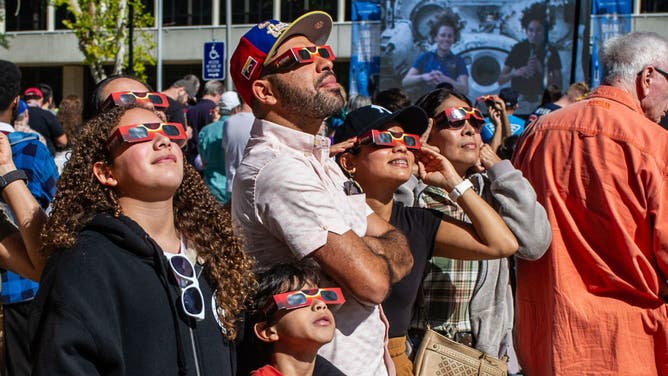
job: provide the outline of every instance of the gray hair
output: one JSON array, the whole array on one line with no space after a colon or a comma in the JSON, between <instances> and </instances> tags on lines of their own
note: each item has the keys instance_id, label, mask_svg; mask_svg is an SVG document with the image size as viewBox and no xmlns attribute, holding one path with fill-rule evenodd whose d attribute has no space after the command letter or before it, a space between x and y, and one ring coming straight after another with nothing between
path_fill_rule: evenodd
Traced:
<instances>
[{"instance_id":1,"label":"gray hair","mask_svg":"<svg viewBox=\"0 0 668 376\"><path fill-rule=\"evenodd\" d=\"M668 41L654 32L634 32L627 34L615 37L605 42L603 49L601 53L602 73L601 84L613 84L616 82L622 82L630 84L634 81L639 72L649 65L658 65L660 68L668 69L668 66L659 66L659 64L668 61Z\"/></svg>"},{"instance_id":2,"label":"gray hair","mask_svg":"<svg viewBox=\"0 0 668 376\"><path fill-rule=\"evenodd\" d=\"M212 80L206 82L204 88L204 95L210 95L212 96L221 95L225 90L224 86L222 82L218 80Z\"/></svg>"}]
</instances>

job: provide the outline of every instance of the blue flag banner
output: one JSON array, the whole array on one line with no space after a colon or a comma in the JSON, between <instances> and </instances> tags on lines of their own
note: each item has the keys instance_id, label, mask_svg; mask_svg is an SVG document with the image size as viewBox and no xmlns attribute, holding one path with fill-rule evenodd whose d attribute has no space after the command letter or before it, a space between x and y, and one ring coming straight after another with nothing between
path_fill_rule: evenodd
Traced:
<instances>
[{"instance_id":1,"label":"blue flag banner","mask_svg":"<svg viewBox=\"0 0 668 376\"><path fill-rule=\"evenodd\" d=\"M605 41L615 36L631 32L631 24L632 0L592 0L591 31L591 88L600 85L601 68L598 54L602 47Z\"/></svg>"},{"instance_id":2,"label":"blue flag banner","mask_svg":"<svg viewBox=\"0 0 668 376\"><path fill-rule=\"evenodd\" d=\"M380 68L380 58L381 4L380 0L352 0L352 31L349 94L350 98L355 95L363 95L367 96L371 95L377 82Z\"/></svg>"}]
</instances>

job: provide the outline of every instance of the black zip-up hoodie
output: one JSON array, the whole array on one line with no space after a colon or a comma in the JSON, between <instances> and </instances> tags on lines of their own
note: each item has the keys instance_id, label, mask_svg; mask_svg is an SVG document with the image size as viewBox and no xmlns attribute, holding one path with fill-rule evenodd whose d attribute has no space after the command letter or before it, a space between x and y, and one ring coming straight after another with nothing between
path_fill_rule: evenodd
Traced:
<instances>
[{"instance_id":1,"label":"black zip-up hoodie","mask_svg":"<svg viewBox=\"0 0 668 376\"><path fill-rule=\"evenodd\" d=\"M198 322L182 313L179 288L159 246L137 223L124 216L117 218L107 214L99 214L83 229L72 248L56 252L48 261L41 279L39 291L32 307L29 324L34 365L33 375L234 375L236 366L233 344L225 339L214 315L212 291L202 272L202 266L197 265L196 269L205 304L205 320Z\"/></svg>"}]
</instances>

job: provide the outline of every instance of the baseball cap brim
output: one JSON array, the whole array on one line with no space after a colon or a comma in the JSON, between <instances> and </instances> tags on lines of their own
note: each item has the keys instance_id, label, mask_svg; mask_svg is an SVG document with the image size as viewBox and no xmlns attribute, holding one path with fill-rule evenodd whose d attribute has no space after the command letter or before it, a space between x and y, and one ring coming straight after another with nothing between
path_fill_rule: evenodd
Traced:
<instances>
[{"instance_id":1,"label":"baseball cap brim","mask_svg":"<svg viewBox=\"0 0 668 376\"><path fill-rule=\"evenodd\" d=\"M301 16L292 22L288 28L277 38L272 47L267 54L267 57L262 65L266 66L274 55L276 51L283 42L289 38L296 35L303 35L313 42L317 45L322 45L326 43L332 30L333 21L330 15L321 11L312 11Z\"/></svg>"},{"instance_id":2,"label":"baseball cap brim","mask_svg":"<svg viewBox=\"0 0 668 376\"><path fill-rule=\"evenodd\" d=\"M409 106L392 113L382 107L372 105L363 107L349 113L343 125L334 133L334 143L342 142L352 137L358 137L372 129L379 130L384 130L390 127L394 123L399 123L403 129L405 133L420 135L426 131L429 119L425 111L421 108L417 106Z\"/></svg>"},{"instance_id":3,"label":"baseball cap brim","mask_svg":"<svg viewBox=\"0 0 668 376\"><path fill-rule=\"evenodd\" d=\"M43 98L43 94L42 93L38 88L32 87L30 88L29 88L24 91L24 95L25 97L38 98Z\"/></svg>"},{"instance_id":4,"label":"baseball cap brim","mask_svg":"<svg viewBox=\"0 0 668 376\"><path fill-rule=\"evenodd\" d=\"M375 122L370 129L387 129L390 123L395 122L400 123L405 133L420 135L428 128L428 117L425 111L421 108L417 106L408 106L393 113L388 119L381 123L380 120L376 126Z\"/></svg>"},{"instance_id":5,"label":"baseball cap brim","mask_svg":"<svg viewBox=\"0 0 668 376\"><path fill-rule=\"evenodd\" d=\"M177 80L174 84L175 87L180 87L184 88L187 94L190 98L192 98L196 97L196 95L195 86L193 82L183 79Z\"/></svg>"}]
</instances>

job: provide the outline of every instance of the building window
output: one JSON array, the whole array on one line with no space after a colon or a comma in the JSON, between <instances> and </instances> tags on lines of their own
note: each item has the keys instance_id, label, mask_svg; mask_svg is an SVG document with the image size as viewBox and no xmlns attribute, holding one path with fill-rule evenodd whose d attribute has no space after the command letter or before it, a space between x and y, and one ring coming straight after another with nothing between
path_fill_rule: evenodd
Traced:
<instances>
[{"instance_id":1,"label":"building window","mask_svg":"<svg viewBox=\"0 0 668 376\"><path fill-rule=\"evenodd\" d=\"M72 14L67 8L67 6L62 5L64 6L61 6L56 8L55 17L56 17L55 24L55 29L60 30L66 30L68 29L63 23L64 20L70 20L70 22L74 18Z\"/></svg>"},{"instance_id":2,"label":"building window","mask_svg":"<svg viewBox=\"0 0 668 376\"><path fill-rule=\"evenodd\" d=\"M290 21L309 11L320 10L326 12L335 20L337 19L337 0L314 0L292 1L284 1L281 2L281 16L283 20Z\"/></svg>"},{"instance_id":3,"label":"building window","mask_svg":"<svg viewBox=\"0 0 668 376\"><path fill-rule=\"evenodd\" d=\"M273 0L232 0L232 24L256 24L265 20L273 18ZM225 1L221 0L221 24L225 24Z\"/></svg>"},{"instance_id":4,"label":"building window","mask_svg":"<svg viewBox=\"0 0 668 376\"><path fill-rule=\"evenodd\" d=\"M211 25L212 21L211 6L211 0L163 0L163 26L180 26L203 25ZM152 1L146 1L147 5L147 11L152 12L153 6L148 7L148 3L152 3Z\"/></svg>"},{"instance_id":5,"label":"building window","mask_svg":"<svg viewBox=\"0 0 668 376\"><path fill-rule=\"evenodd\" d=\"M641 0L641 13L659 13L668 12L668 1L662 0Z\"/></svg>"},{"instance_id":6,"label":"building window","mask_svg":"<svg viewBox=\"0 0 668 376\"><path fill-rule=\"evenodd\" d=\"M46 16L47 0L6 0L5 3L6 31L21 31L42 30L46 30Z\"/></svg>"}]
</instances>

